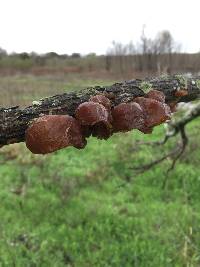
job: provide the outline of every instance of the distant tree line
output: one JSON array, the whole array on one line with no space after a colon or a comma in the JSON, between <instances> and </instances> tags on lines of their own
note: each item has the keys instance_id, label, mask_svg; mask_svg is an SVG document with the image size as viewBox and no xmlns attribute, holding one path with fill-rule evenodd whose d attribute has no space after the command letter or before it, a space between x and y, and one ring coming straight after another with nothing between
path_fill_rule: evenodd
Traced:
<instances>
[{"instance_id":1,"label":"distant tree line","mask_svg":"<svg viewBox=\"0 0 200 267\"><path fill-rule=\"evenodd\" d=\"M92 72L99 71L111 74L116 74L133 76L140 74L154 75L179 73L200 73L200 53L189 54L181 52L181 45L176 42L169 31L166 30L159 33L157 35L154 39L146 37L144 27L138 44L134 44L131 42L125 45L121 43L113 41L112 46L107 51L106 55L97 56L94 52L84 56L79 53L65 54L59 54L55 52L49 52L45 54L38 54L34 52L30 53L25 52L21 53L14 53L8 54L5 49L0 48L0 74L10 74L18 72L30 72L34 74L40 74L60 72L67 73L75 72L79 73L84 72Z\"/></svg>"},{"instance_id":2,"label":"distant tree line","mask_svg":"<svg viewBox=\"0 0 200 267\"><path fill-rule=\"evenodd\" d=\"M125 45L113 41L112 47L108 49L107 54L107 70L112 70L114 67L120 72L132 71L150 73L156 73L159 75L163 73L171 74L175 72L195 72L195 73L200 71L200 53L193 54L185 53L181 53L181 45L174 40L170 32L166 30L158 33L155 39L147 38L143 29L141 37L139 44L135 45L131 42Z\"/></svg>"}]
</instances>

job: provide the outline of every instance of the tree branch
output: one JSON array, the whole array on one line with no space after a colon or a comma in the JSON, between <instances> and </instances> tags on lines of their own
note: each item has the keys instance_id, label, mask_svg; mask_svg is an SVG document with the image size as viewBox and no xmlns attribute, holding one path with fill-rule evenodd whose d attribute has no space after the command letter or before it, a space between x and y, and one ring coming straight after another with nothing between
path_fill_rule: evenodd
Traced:
<instances>
[{"instance_id":1,"label":"tree branch","mask_svg":"<svg viewBox=\"0 0 200 267\"><path fill-rule=\"evenodd\" d=\"M161 91L165 94L167 103L176 102L188 102L200 98L200 79L196 78L185 78L181 76L174 76L172 77L159 78L140 80L139 79L118 83L105 87L96 86L77 92L71 92L42 99L38 101L33 101L32 105L23 109L21 109L17 106L9 108L0 108L0 146L14 143L23 142L25 137L25 131L30 123L36 118L45 114L67 114L73 116L75 111L79 104L87 101L92 96L98 94L103 94L110 98L113 106L123 102L131 102L135 97L143 96L152 88ZM184 90L187 95L183 96L177 93L181 90ZM186 119L190 121L190 118Z\"/></svg>"},{"instance_id":2,"label":"tree branch","mask_svg":"<svg viewBox=\"0 0 200 267\"><path fill-rule=\"evenodd\" d=\"M186 134L185 129L186 125L193 120L200 116L200 101L196 104L192 105L190 109L187 111L185 115L178 119L173 119L166 124L168 125L167 129L166 134L163 140L159 141L149 142L137 142L137 145L163 145L171 138L172 138L177 135L180 134L181 139L181 143L176 145L174 149L170 151L166 154L146 164L139 166L133 167L130 169L132 169L138 173L142 173L149 170L155 166L161 163L167 159L171 157L172 161L171 165L167 171L166 176L163 183L163 188L165 187L168 177L169 172L174 169L175 165L177 161L181 157L185 150L189 140Z\"/></svg>"}]
</instances>

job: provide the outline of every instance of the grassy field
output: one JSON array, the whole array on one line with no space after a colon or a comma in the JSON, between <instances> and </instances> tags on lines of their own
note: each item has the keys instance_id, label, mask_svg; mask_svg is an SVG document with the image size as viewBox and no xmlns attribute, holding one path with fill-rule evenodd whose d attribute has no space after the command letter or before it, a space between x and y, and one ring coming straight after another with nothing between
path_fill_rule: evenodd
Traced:
<instances>
[{"instance_id":1,"label":"grassy field","mask_svg":"<svg viewBox=\"0 0 200 267\"><path fill-rule=\"evenodd\" d=\"M38 76L28 75L0 76L0 105L7 107L15 105L21 105L22 107L26 105L31 105L32 101L35 100L56 94L63 93L69 91L78 90L95 85L108 85L114 82L108 78L104 77L104 79L94 76L89 78L79 74L75 74L65 75L64 74L52 75Z\"/></svg>"},{"instance_id":2,"label":"grassy field","mask_svg":"<svg viewBox=\"0 0 200 267\"><path fill-rule=\"evenodd\" d=\"M170 142L163 147L138 146L135 140L157 140L163 137L164 131L162 126L155 128L153 135L144 135L135 130L126 134L116 134L107 141L100 141L93 138L89 138L87 147L83 150L68 148L46 156L40 156L32 155L26 148L24 144L11 145L0 150L0 266L34 267L60 267L64 266L87 267L105 267L109 266L124 267L187 267L200 266L200 173L199 164L200 160L199 125L200 120L196 120L186 129L191 139L186 152L177 164L175 170L170 173L164 190L163 183L166 177L166 170L170 166L171 160L166 161L153 169L137 176L132 168L151 161L175 146L177 139ZM42 88L43 84L41 80L36 81L33 77L28 77L25 81L27 88ZM71 84L71 88L80 88L93 82L102 84L102 81L78 81L74 80ZM65 80L57 83L54 79L52 88L57 87L69 88ZM34 91L33 97L37 97L45 93ZM14 79L5 78L9 84L14 83ZM0 88L4 88L1 86L4 81L0 81ZM16 85L20 77L17 77Z\"/></svg>"}]
</instances>

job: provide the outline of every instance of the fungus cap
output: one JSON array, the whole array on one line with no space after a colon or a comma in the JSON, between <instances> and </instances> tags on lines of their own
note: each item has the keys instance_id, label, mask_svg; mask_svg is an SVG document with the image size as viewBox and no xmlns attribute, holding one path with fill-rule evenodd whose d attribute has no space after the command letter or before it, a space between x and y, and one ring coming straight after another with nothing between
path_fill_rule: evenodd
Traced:
<instances>
[{"instance_id":1,"label":"fungus cap","mask_svg":"<svg viewBox=\"0 0 200 267\"><path fill-rule=\"evenodd\" d=\"M113 127L115 132L121 131L124 132L134 129L134 128L137 129L143 126L145 121L144 120L143 110L142 109L138 103L132 102L128 102L130 103L122 103L118 105L112 110L113 122Z\"/></svg>"},{"instance_id":2,"label":"fungus cap","mask_svg":"<svg viewBox=\"0 0 200 267\"><path fill-rule=\"evenodd\" d=\"M73 117L66 115L45 115L35 120L27 129L25 133L25 139L27 148L33 153L38 154L45 154L50 153L59 149L70 146L73 146L77 148L84 148L86 144L86 140L83 138L80 125Z\"/></svg>"},{"instance_id":3,"label":"fungus cap","mask_svg":"<svg viewBox=\"0 0 200 267\"><path fill-rule=\"evenodd\" d=\"M180 97L187 96L188 95L188 91L184 89L182 89L177 91L176 90L175 95L176 97Z\"/></svg>"},{"instance_id":4,"label":"fungus cap","mask_svg":"<svg viewBox=\"0 0 200 267\"><path fill-rule=\"evenodd\" d=\"M108 121L108 119L109 115L107 109L101 104L97 103L90 101L92 102L85 102L79 105L75 112L75 116L76 118L82 126L83 125L92 126L99 122L104 121Z\"/></svg>"},{"instance_id":5,"label":"fungus cap","mask_svg":"<svg viewBox=\"0 0 200 267\"><path fill-rule=\"evenodd\" d=\"M163 92L156 90L153 90L149 91L146 95L146 97L153 99L154 99L160 102L165 103L165 96Z\"/></svg>"},{"instance_id":6,"label":"fungus cap","mask_svg":"<svg viewBox=\"0 0 200 267\"><path fill-rule=\"evenodd\" d=\"M92 135L100 139L106 139L110 136L112 132L112 128L111 121L112 119L110 114L110 110L106 109L106 107L99 103L91 101L87 102L85 102L79 105L75 112L75 116L76 118L82 126L86 126L90 127Z\"/></svg>"},{"instance_id":7,"label":"fungus cap","mask_svg":"<svg viewBox=\"0 0 200 267\"><path fill-rule=\"evenodd\" d=\"M141 97L138 97L133 100L135 101L139 104L143 111L145 118L145 126L148 128L150 128L160 124L171 118L171 113L170 108L167 104L163 103L160 102L154 99Z\"/></svg>"},{"instance_id":8,"label":"fungus cap","mask_svg":"<svg viewBox=\"0 0 200 267\"><path fill-rule=\"evenodd\" d=\"M97 96L92 96L89 101L95 102L101 104L107 109L109 110L111 107L111 103L110 101L106 96L102 95L95 95Z\"/></svg>"}]
</instances>

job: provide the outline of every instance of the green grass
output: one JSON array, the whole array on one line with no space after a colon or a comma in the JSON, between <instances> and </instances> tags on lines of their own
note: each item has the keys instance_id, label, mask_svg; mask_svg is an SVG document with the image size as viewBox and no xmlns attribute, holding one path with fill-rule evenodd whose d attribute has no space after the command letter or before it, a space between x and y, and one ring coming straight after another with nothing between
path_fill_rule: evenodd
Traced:
<instances>
[{"instance_id":1,"label":"green grass","mask_svg":"<svg viewBox=\"0 0 200 267\"><path fill-rule=\"evenodd\" d=\"M166 162L143 174L136 176L130 167L152 160L150 158L159 156L163 149L144 147L135 148L135 139L141 139L150 140L160 138L163 132L162 127L158 127L153 136L145 136L135 131L128 134L115 135L107 141L98 141L90 138L87 148L81 151L71 148L65 149L44 157L31 155L25 148L23 144L10 146L1 151L1 160L8 159L0 167L0 181L1 185L0 198L0 236L0 260L1 266L113 266L199 266L200 262L200 172L198 168L199 156L199 149L190 154L194 140L188 148L188 152L177 165L175 170L170 174L166 188L162 190L162 184L165 177L165 172L171 162ZM190 132L195 133L199 122L195 121L190 127ZM22 195L17 195L12 191L22 187Z\"/></svg>"},{"instance_id":2,"label":"green grass","mask_svg":"<svg viewBox=\"0 0 200 267\"><path fill-rule=\"evenodd\" d=\"M92 79L81 77L84 75L77 74L61 75L63 74L55 75L36 76L25 74L24 75L6 76L0 76L0 93L1 105L9 107L9 106L20 105L22 106L31 105L32 101L35 100L53 95L75 90L79 90L95 85L108 85L113 83L115 81L108 80L106 81L99 78L90 78Z\"/></svg>"},{"instance_id":3,"label":"green grass","mask_svg":"<svg viewBox=\"0 0 200 267\"><path fill-rule=\"evenodd\" d=\"M0 150L0 267L9 266L25 267L29 266L56 267L68 266L83 267L97 266L105 267L109 266L124 267L192 267L200 266L200 174L199 163L200 159L199 130L200 120L196 120L186 129L190 137L190 142L184 155L177 163L175 170L170 173L164 190L163 183L166 177L166 170L171 165L171 160L166 161L147 172L139 175L135 174L132 168L151 161L165 153L176 145L177 139L169 142L163 147L137 146L135 140L142 140L150 141L162 139L164 131L162 126L155 128L153 135L144 135L135 130L126 134L116 134L107 141L100 141L93 138L89 139L87 147L83 150L68 148L46 156L37 156L30 153L23 144L11 145Z\"/></svg>"}]
</instances>

